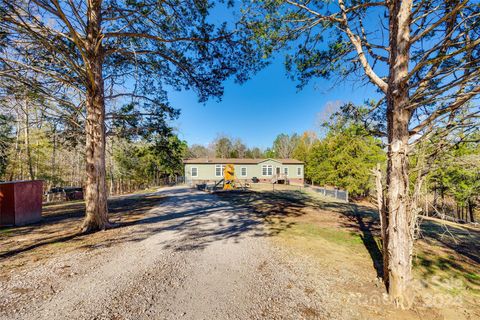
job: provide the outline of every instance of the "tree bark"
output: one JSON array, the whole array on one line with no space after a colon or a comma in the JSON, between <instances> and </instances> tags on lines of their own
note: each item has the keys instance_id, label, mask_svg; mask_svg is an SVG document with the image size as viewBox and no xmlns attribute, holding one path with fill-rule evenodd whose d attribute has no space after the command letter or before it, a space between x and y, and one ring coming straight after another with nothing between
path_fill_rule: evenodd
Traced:
<instances>
[{"instance_id":1,"label":"tree bark","mask_svg":"<svg viewBox=\"0 0 480 320\"><path fill-rule=\"evenodd\" d=\"M388 264L389 266L388 257L389 257L387 247L388 249L388 218L385 206L385 199L383 189L381 167L380 169L380 164L377 164L377 168L374 170L376 186L377 196L377 204L379 213L381 229L382 248L383 266L382 274L385 285L388 287L389 279Z\"/></svg>"},{"instance_id":2,"label":"tree bark","mask_svg":"<svg viewBox=\"0 0 480 320\"><path fill-rule=\"evenodd\" d=\"M105 153L105 115L104 84L102 70L104 56L101 41L101 1L89 1L87 12L87 35L85 43L88 61L86 62L87 72L86 109L87 109L86 132L86 186L85 191L86 215L82 228L83 232L89 232L106 229L110 226L108 218L106 178Z\"/></svg>"},{"instance_id":3,"label":"tree bark","mask_svg":"<svg viewBox=\"0 0 480 320\"><path fill-rule=\"evenodd\" d=\"M28 102L26 98L25 101L25 107L24 111L25 119L25 127L24 131L25 137L25 144L27 160L30 178L30 180L35 180L35 176L33 168L33 162L31 154L30 141L30 124L29 117Z\"/></svg>"},{"instance_id":4,"label":"tree bark","mask_svg":"<svg viewBox=\"0 0 480 320\"><path fill-rule=\"evenodd\" d=\"M468 200L468 209L470 217L470 222L473 223L475 222L474 213L474 204L472 200Z\"/></svg>"},{"instance_id":5,"label":"tree bark","mask_svg":"<svg viewBox=\"0 0 480 320\"><path fill-rule=\"evenodd\" d=\"M115 194L115 188L114 169L114 162L112 158L113 150L113 142L112 140L110 147L110 154L109 159L110 163L109 167L110 175L110 189L109 194L110 196Z\"/></svg>"},{"instance_id":6,"label":"tree bark","mask_svg":"<svg viewBox=\"0 0 480 320\"><path fill-rule=\"evenodd\" d=\"M15 145L14 149L15 151L14 155L14 159L17 159L17 161L14 161L13 164L8 180L13 182L17 169L16 171L19 157L20 159L20 149L19 145L20 135L20 130L18 126L15 133ZM20 119L20 115L18 110L17 108L16 117L16 122L19 123Z\"/></svg>"},{"instance_id":7,"label":"tree bark","mask_svg":"<svg viewBox=\"0 0 480 320\"><path fill-rule=\"evenodd\" d=\"M409 205L408 152L408 146L409 134L408 127L411 115L408 109L409 100L408 83L407 77L408 73L412 0L390 0L389 5L389 39L390 43L389 72L387 98L387 121L388 143L387 186L386 209L388 213L388 283L389 295L396 305L400 307L408 307L410 303L410 290L412 262L414 216Z\"/></svg>"},{"instance_id":8,"label":"tree bark","mask_svg":"<svg viewBox=\"0 0 480 320\"><path fill-rule=\"evenodd\" d=\"M56 154L57 150L56 142L57 144L56 137L57 132L56 127L56 125L54 124L52 133L53 133L52 157L51 162L51 176L54 183L55 184L57 184L56 165Z\"/></svg>"}]
</instances>

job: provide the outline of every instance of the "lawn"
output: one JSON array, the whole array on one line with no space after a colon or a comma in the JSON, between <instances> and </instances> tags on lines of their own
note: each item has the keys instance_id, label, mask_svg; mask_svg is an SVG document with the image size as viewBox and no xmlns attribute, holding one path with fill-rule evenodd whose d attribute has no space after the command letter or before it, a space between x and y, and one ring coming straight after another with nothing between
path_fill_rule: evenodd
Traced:
<instances>
[{"instance_id":1,"label":"lawn","mask_svg":"<svg viewBox=\"0 0 480 320\"><path fill-rule=\"evenodd\" d=\"M283 186L274 191L272 187L254 186L251 191L244 194L221 195L236 201L248 201L251 210L263 218L274 243L294 255L306 257L315 263L322 272L321 276L330 277L335 281L343 278L349 281L339 281L337 287L347 295L356 294L364 299L357 303L363 305L366 316L374 316L388 312L389 307L376 303L383 298L385 289L381 281L382 265L381 245L378 216L374 206L367 203L346 203L327 198L302 188ZM429 218L421 221L421 231L415 244L414 257L414 289L413 311L425 319L445 317L449 319L453 313L456 319L472 319L480 317L480 229ZM403 312L399 319L408 318L413 315ZM398 315L397 311L390 311Z\"/></svg>"}]
</instances>

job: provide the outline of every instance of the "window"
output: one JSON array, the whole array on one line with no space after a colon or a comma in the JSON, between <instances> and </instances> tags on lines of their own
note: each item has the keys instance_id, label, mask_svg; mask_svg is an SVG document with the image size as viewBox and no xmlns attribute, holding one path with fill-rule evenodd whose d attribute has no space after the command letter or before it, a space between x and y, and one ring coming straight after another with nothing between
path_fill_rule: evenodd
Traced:
<instances>
[{"instance_id":1,"label":"window","mask_svg":"<svg viewBox=\"0 0 480 320\"><path fill-rule=\"evenodd\" d=\"M241 167L240 174L242 177L246 177L247 175L247 168L245 167Z\"/></svg>"},{"instance_id":2,"label":"window","mask_svg":"<svg viewBox=\"0 0 480 320\"><path fill-rule=\"evenodd\" d=\"M224 168L225 170L225 165L216 165L215 168L215 176L217 177L221 177L223 176Z\"/></svg>"},{"instance_id":3,"label":"window","mask_svg":"<svg viewBox=\"0 0 480 320\"><path fill-rule=\"evenodd\" d=\"M302 169L303 168L299 167L297 169L297 175L300 176L302 175Z\"/></svg>"},{"instance_id":4,"label":"window","mask_svg":"<svg viewBox=\"0 0 480 320\"><path fill-rule=\"evenodd\" d=\"M191 176L193 177L197 177L198 175L198 168L196 167L192 167L191 170Z\"/></svg>"},{"instance_id":5,"label":"window","mask_svg":"<svg viewBox=\"0 0 480 320\"><path fill-rule=\"evenodd\" d=\"M284 175L287 176L288 176L288 167L284 167Z\"/></svg>"},{"instance_id":6,"label":"window","mask_svg":"<svg viewBox=\"0 0 480 320\"><path fill-rule=\"evenodd\" d=\"M273 169L272 165L263 165L262 168L262 175L265 176L271 176L273 173Z\"/></svg>"}]
</instances>

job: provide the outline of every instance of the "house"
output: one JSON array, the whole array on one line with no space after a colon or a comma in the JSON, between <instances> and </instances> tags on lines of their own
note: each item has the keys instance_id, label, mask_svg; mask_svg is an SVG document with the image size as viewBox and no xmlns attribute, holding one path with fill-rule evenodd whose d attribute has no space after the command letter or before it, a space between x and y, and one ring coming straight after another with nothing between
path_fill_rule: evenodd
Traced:
<instances>
[{"instance_id":1,"label":"house","mask_svg":"<svg viewBox=\"0 0 480 320\"><path fill-rule=\"evenodd\" d=\"M235 169L235 176L242 182L251 182L254 177L261 182L276 183L304 184L304 163L294 159L244 159L232 158L228 159L214 158L199 158L184 160L185 179L186 183L192 185L200 183L206 183L217 182L223 178L223 172L226 164L233 164Z\"/></svg>"}]
</instances>

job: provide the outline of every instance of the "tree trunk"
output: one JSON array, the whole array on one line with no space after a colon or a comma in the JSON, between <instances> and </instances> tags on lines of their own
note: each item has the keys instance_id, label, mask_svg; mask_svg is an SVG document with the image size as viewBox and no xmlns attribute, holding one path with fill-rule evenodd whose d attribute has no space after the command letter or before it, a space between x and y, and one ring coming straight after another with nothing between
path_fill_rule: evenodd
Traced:
<instances>
[{"instance_id":1,"label":"tree trunk","mask_svg":"<svg viewBox=\"0 0 480 320\"><path fill-rule=\"evenodd\" d=\"M8 181L13 181L15 176L18 162L19 162L20 154L19 140L20 138L20 130L18 126L15 133L15 144L14 151L15 149L14 158L15 159L17 160L13 162L13 165L9 176ZM16 120L18 123L20 119L20 116L18 111L17 109Z\"/></svg>"},{"instance_id":2,"label":"tree trunk","mask_svg":"<svg viewBox=\"0 0 480 320\"><path fill-rule=\"evenodd\" d=\"M87 35L86 39L87 63L87 81L86 104L87 111L86 132L86 185L85 190L86 216L82 228L84 232L89 232L106 229L110 226L108 219L106 177L105 154L105 117L104 86L102 70L103 60L103 49L101 43L101 1L92 1L88 3L87 16Z\"/></svg>"},{"instance_id":3,"label":"tree trunk","mask_svg":"<svg viewBox=\"0 0 480 320\"><path fill-rule=\"evenodd\" d=\"M470 218L470 222L473 223L475 222L474 213L474 204L472 200L468 200L468 209Z\"/></svg>"},{"instance_id":4,"label":"tree trunk","mask_svg":"<svg viewBox=\"0 0 480 320\"><path fill-rule=\"evenodd\" d=\"M387 247L388 249L388 218L385 206L385 199L383 189L381 167L380 169L380 164L377 164L377 167L374 172L375 173L375 177L377 196L377 204L380 218L381 232L382 246L383 268L383 279L386 286L388 287L389 279L388 264L388 256L389 258Z\"/></svg>"},{"instance_id":5,"label":"tree trunk","mask_svg":"<svg viewBox=\"0 0 480 320\"><path fill-rule=\"evenodd\" d=\"M410 290L412 262L414 215L409 207L408 150L409 133L408 128L411 114L408 108L409 103L408 82L407 76L408 72L410 29L412 0L392 0L389 4L389 27L390 33L389 38L390 44L389 71L387 99L388 160L387 165L387 186L386 207L388 214L388 283L389 295L396 305L400 307L408 307L410 303Z\"/></svg>"},{"instance_id":6,"label":"tree trunk","mask_svg":"<svg viewBox=\"0 0 480 320\"><path fill-rule=\"evenodd\" d=\"M110 163L109 167L110 173L110 190L109 194L112 195L116 194L115 193L115 188L114 169L114 162L112 158L113 150L113 142L112 140L110 147L110 154L109 159Z\"/></svg>"},{"instance_id":7,"label":"tree trunk","mask_svg":"<svg viewBox=\"0 0 480 320\"><path fill-rule=\"evenodd\" d=\"M29 121L28 106L28 102L29 101L25 100L25 108L24 112L25 116L25 127L24 131L25 137L25 143L27 159L28 166L30 178L31 180L35 180L35 176L33 168L33 162L31 154L30 141L30 132L29 128L30 124Z\"/></svg>"},{"instance_id":8,"label":"tree trunk","mask_svg":"<svg viewBox=\"0 0 480 320\"><path fill-rule=\"evenodd\" d=\"M51 169L51 175L53 184L57 184L56 165L56 126L54 123L53 130L53 146L52 150Z\"/></svg>"}]
</instances>

